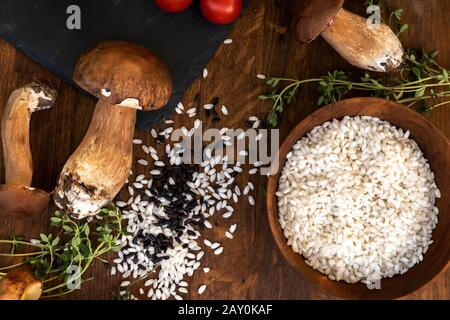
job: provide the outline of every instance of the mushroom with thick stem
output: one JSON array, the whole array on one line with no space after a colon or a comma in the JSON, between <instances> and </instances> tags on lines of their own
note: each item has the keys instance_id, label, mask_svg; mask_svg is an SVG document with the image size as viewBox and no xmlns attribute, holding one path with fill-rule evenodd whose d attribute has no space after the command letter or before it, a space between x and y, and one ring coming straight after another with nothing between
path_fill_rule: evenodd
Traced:
<instances>
[{"instance_id":1,"label":"mushroom with thick stem","mask_svg":"<svg viewBox=\"0 0 450 320\"><path fill-rule=\"evenodd\" d=\"M293 16L291 27L294 31L297 40L303 43L310 42L320 35L346 60L356 67L372 71L383 72L389 72L395 69L401 65L403 61L404 50L398 38L392 30L386 24L380 23L380 25L369 27L367 23L367 19L352 13L342 8L345 0L297 0L293 12Z\"/></svg>"},{"instance_id":2,"label":"mushroom with thick stem","mask_svg":"<svg viewBox=\"0 0 450 320\"><path fill-rule=\"evenodd\" d=\"M3 278L0 279L0 300L37 300L41 297L43 290L43 285L42 281L34 277L32 273L29 271L21 269L15 269L6 274Z\"/></svg>"},{"instance_id":3,"label":"mushroom with thick stem","mask_svg":"<svg viewBox=\"0 0 450 320\"><path fill-rule=\"evenodd\" d=\"M6 108L3 115L1 131L5 166L5 184L0 186L0 211L3 216L15 218L24 218L33 216L41 213L48 209L49 197L45 191L31 187L33 171L32 164L32 160L29 137L29 124L31 115L34 111L51 108L55 102L56 96L56 91L40 83L34 82L14 91L9 97Z\"/></svg>"},{"instance_id":4,"label":"mushroom with thick stem","mask_svg":"<svg viewBox=\"0 0 450 320\"><path fill-rule=\"evenodd\" d=\"M86 53L79 59L74 72L74 80L80 87L94 95L99 99L89 127L81 143L66 163L60 175L54 198L56 205L61 209L80 219L89 216L97 214L107 203L113 200L124 184L129 175L132 162L132 145L136 115L136 110L151 110L160 108L167 103L172 93L172 84L170 74L166 65L146 48L139 45L121 41L105 41Z\"/></svg>"}]
</instances>

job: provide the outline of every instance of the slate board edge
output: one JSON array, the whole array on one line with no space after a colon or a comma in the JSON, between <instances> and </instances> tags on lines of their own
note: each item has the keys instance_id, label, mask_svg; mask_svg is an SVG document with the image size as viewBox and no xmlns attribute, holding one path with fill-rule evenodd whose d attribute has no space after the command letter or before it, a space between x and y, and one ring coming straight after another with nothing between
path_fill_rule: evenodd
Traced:
<instances>
[{"instance_id":1,"label":"slate board edge","mask_svg":"<svg viewBox=\"0 0 450 320\"><path fill-rule=\"evenodd\" d=\"M20 41L12 36L4 33L0 31L0 36L17 49L45 68L46 68L60 77L68 83L78 91L96 100L97 98L79 87L76 83L57 67L47 61L42 60L39 55L35 53L30 49L18 44ZM139 119L139 113L136 125L138 129L150 130L159 123L161 119L173 113L176 106L182 99L184 92L176 93L175 91L166 106L158 110L150 111L154 113L154 117L152 121L143 121ZM193 64L192 76L188 78L189 85L183 90L186 91L189 87L202 73L205 66L213 57L219 48L220 44L209 56L207 50L202 52L205 52L204 56L199 56ZM198 63L204 59L208 61L205 65Z\"/></svg>"},{"instance_id":2,"label":"slate board edge","mask_svg":"<svg viewBox=\"0 0 450 320\"><path fill-rule=\"evenodd\" d=\"M81 90L73 81L72 79L68 78L65 74L58 70L58 68L49 63L48 62L48 66L46 66L47 63L40 58L38 54L35 53L31 50L20 45L17 45L18 42L19 44L19 40L8 34L6 34L1 31L0 32L0 37L7 41L8 43L25 54L27 56L45 68L49 69L52 72L56 74L62 78L73 86L77 88L77 90Z\"/></svg>"},{"instance_id":3,"label":"slate board edge","mask_svg":"<svg viewBox=\"0 0 450 320\"><path fill-rule=\"evenodd\" d=\"M66 76L64 72L49 62L41 59L39 55L35 53L30 49L18 44L20 41L14 37L8 34L6 34L0 31L0 36L5 40L11 45L22 52L27 56L36 62L40 65L49 70L60 77L69 84L77 91L96 100L98 99L92 95L81 88L70 78ZM174 111L176 105L182 98L182 93L174 93L171 98L169 102L166 106L159 110L153 111L155 114L154 121L151 122L147 121L139 121L139 115L136 125L137 128L147 130L147 131L151 130L154 126L158 124L163 117L168 115Z\"/></svg>"}]
</instances>

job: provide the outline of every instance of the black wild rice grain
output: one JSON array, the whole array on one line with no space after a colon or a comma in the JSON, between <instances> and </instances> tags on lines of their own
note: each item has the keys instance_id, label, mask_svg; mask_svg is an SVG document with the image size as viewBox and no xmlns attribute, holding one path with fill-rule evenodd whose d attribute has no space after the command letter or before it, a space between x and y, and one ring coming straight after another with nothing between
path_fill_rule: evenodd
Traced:
<instances>
[{"instance_id":1,"label":"black wild rice grain","mask_svg":"<svg viewBox=\"0 0 450 320\"><path fill-rule=\"evenodd\" d=\"M152 198L145 194L141 195L141 201L152 201L157 206L164 207L164 213L161 215L153 214L157 221L155 225L171 232L170 237L163 233L154 234L145 232L145 227L136 231L132 241L134 245L142 245L146 257L156 265L164 259L169 259L169 256L163 254L170 248L173 249L175 242L182 244L182 248L188 248L188 244L182 242L180 237L184 234L194 237L197 236L196 232L190 228L195 228L202 229L205 218L202 213L194 211L198 204L202 204L195 193L187 186L187 182L194 182L193 173L198 171L198 166L192 165L181 164L179 165L170 165L160 168L160 175L153 177L152 190ZM137 253L126 257L132 259L133 263L140 265ZM144 217L140 214L137 215L140 224L144 222ZM170 179L176 182L174 184L169 184ZM158 137L163 144L163 137ZM191 226L188 230L187 226Z\"/></svg>"}]
</instances>

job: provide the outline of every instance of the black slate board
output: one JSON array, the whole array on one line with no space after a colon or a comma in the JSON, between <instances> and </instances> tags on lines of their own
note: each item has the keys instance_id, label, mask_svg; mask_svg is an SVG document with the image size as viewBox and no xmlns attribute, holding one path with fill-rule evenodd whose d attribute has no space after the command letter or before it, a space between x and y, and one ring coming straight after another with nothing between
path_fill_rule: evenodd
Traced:
<instances>
[{"instance_id":1,"label":"black slate board","mask_svg":"<svg viewBox=\"0 0 450 320\"><path fill-rule=\"evenodd\" d=\"M138 116L137 127L149 129L163 116L170 114L181 98L184 91L201 72L216 50L226 37L231 25L221 26L211 24L202 17L197 1L186 11L176 14L166 13L159 9L151 0L0 0L0 36L8 41L38 62L61 76L73 85L72 76L74 67L78 58L84 50L93 46L101 40L126 40L144 45L164 60L170 68L174 85L174 95L166 107L158 111L150 112L140 112ZM81 30L69 30L66 26L66 21L69 16L66 12L69 5L78 5L81 10Z\"/></svg>"}]
</instances>

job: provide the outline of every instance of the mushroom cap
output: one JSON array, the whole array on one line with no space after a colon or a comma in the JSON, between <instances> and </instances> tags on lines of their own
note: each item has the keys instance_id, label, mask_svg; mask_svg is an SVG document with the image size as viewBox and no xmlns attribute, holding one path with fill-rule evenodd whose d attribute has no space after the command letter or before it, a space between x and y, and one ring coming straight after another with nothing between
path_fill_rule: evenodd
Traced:
<instances>
[{"instance_id":1,"label":"mushroom cap","mask_svg":"<svg viewBox=\"0 0 450 320\"><path fill-rule=\"evenodd\" d=\"M293 30L298 41L304 43L312 41L320 35L333 21L337 14L344 4L344 0L305 0L299 1L297 0L293 10L293 17L291 23L291 29Z\"/></svg>"},{"instance_id":2,"label":"mushroom cap","mask_svg":"<svg viewBox=\"0 0 450 320\"><path fill-rule=\"evenodd\" d=\"M26 218L41 214L47 210L49 202L49 196L45 191L24 186L12 185L0 185L0 215L12 218Z\"/></svg>"},{"instance_id":3,"label":"mushroom cap","mask_svg":"<svg viewBox=\"0 0 450 320\"><path fill-rule=\"evenodd\" d=\"M82 88L97 97L111 104L121 104L125 106L132 106L146 110L151 110L163 107L168 101L172 94L172 82L169 70L165 63L143 46L123 41L102 41L94 48L88 51L81 56L75 68L73 77L75 82Z\"/></svg>"}]
</instances>

